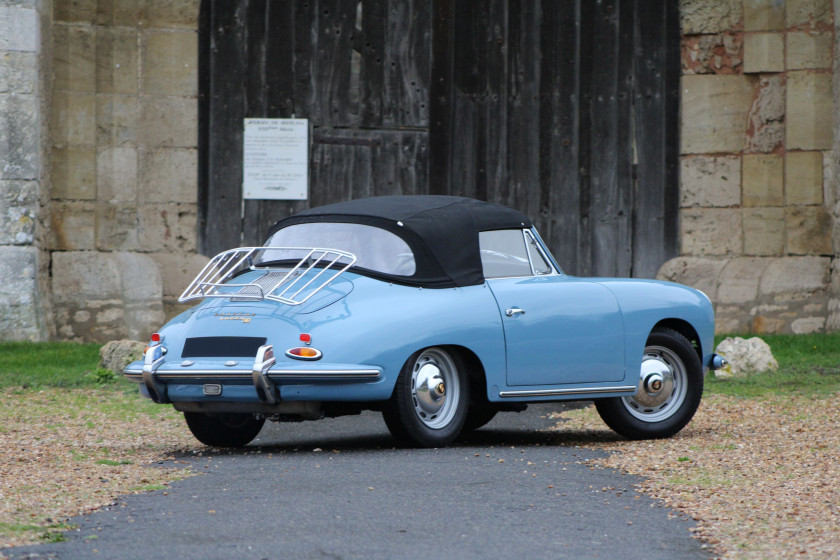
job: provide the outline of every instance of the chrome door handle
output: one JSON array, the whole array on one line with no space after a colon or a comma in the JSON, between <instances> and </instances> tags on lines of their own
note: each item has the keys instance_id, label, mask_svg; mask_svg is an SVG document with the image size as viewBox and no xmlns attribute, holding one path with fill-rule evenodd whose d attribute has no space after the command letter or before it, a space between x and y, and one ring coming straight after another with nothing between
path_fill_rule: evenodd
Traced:
<instances>
[{"instance_id":1,"label":"chrome door handle","mask_svg":"<svg viewBox=\"0 0 840 560\"><path fill-rule=\"evenodd\" d=\"M518 308L510 308L505 311L506 316L508 317L512 317L518 314L525 314L525 310Z\"/></svg>"}]
</instances>

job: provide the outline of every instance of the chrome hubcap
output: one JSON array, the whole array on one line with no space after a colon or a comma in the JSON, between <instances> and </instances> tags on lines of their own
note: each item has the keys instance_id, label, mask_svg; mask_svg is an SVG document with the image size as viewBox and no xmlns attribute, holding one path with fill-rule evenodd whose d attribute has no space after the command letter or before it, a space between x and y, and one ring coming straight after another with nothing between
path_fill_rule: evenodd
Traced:
<instances>
[{"instance_id":1,"label":"chrome hubcap","mask_svg":"<svg viewBox=\"0 0 840 560\"><path fill-rule=\"evenodd\" d=\"M645 350L640 372L639 385L637 394L631 397L623 397L622 401L630 414L639 419L646 422L658 422L667 419L677 411L685 399L687 386L687 375L685 367L681 359L670 349L659 346L649 346Z\"/></svg>"},{"instance_id":2,"label":"chrome hubcap","mask_svg":"<svg viewBox=\"0 0 840 560\"><path fill-rule=\"evenodd\" d=\"M455 365L449 354L439 348L431 348L422 352L416 360L412 369L411 390L411 395L414 408L418 417L423 423L432 428L441 428L446 426L451 420L455 413L460 393L460 388Z\"/></svg>"}]
</instances>

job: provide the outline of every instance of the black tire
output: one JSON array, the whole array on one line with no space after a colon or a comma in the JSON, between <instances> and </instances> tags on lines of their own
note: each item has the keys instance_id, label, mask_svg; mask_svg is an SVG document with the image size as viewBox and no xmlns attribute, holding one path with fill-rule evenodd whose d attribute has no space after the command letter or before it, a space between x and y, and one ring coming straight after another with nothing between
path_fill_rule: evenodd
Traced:
<instances>
[{"instance_id":1,"label":"black tire","mask_svg":"<svg viewBox=\"0 0 840 560\"><path fill-rule=\"evenodd\" d=\"M252 441L260 431L265 421L264 417L256 419L252 414L227 414L211 415L193 412L184 412L185 421L193 435L202 443L209 446L222 447L243 447Z\"/></svg>"},{"instance_id":2,"label":"black tire","mask_svg":"<svg viewBox=\"0 0 840 560\"><path fill-rule=\"evenodd\" d=\"M440 347L432 347L420 351L411 356L401 371L391 398L383 409L383 417L390 432L402 444L420 447L443 447L455 440L460 433L466 419L469 402L469 382L460 355Z\"/></svg>"},{"instance_id":3,"label":"black tire","mask_svg":"<svg viewBox=\"0 0 840 560\"><path fill-rule=\"evenodd\" d=\"M482 427L488 423L497 415L498 411L494 409L486 407L482 407L471 404L468 410L467 417L461 432L473 431Z\"/></svg>"},{"instance_id":4,"label":"black tire","mask_svg":"<svg viewBox=\"0 0 840 560\"><path fill-rule=\"evenodd\" d=\"M617 433L630 439L653 439L673 436L689 423L698 408L703 390L703 370L701 360L690 342L681 334L671 329L657 328L650 334L644 351L637 395L630 397L619 397L595 400L597 411L606 424Z\"/></svg>"}]
</instances>

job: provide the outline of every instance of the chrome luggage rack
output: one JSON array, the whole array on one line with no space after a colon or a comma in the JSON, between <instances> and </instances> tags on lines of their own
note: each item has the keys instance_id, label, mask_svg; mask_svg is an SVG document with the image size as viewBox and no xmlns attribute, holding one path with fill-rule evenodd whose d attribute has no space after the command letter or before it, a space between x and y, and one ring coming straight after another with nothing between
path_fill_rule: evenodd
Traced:
<instances>
[{"instance_id":1,"label":"chrome luggage rack","mask_svg":"<svg viewBox=\"0 0 840 560\"><path fill-rule=\"evenodd\" d=\"M177 300L182 303L193 299L210 298L228 298L232 301L260 301L267 299L293 306L303 304L355 263L357 257L352 253L335 249L288 247L243 247L225 251L213 257ZM291 253L305 254L294 266L259 266L259 262L268 262L273 259L264 258L266 253L287 254ZM236 274L249 270L259 270L265 273L247 284L225 282Z\"/></svg>"}]
</instances>

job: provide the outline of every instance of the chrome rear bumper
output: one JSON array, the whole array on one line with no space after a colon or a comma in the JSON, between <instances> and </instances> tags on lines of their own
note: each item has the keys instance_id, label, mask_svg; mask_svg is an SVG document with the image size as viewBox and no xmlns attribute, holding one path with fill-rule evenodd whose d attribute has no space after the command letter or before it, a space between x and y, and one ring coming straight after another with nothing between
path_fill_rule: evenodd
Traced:
<instances>
[{"instance_id":1,"label":"chrome rear bumper","mask_svg":"<svg viewBox=\"0 0 840 560\"><path fill-rule=\"evenodd\" d=\"M321 381L376 381L383 375L382 369L375 367L363 367L341 364L317 364L309 362L299 364L284 364L278 367L270 344L259 348L251 369L227 367L221 364L217 367L178 367L173 368L155 349L160 346L152 346L145 352L143 368L129 367L123 372L130 381L143 384L153 400L158 403L170 403L167 388L168 383L200 384L205 383L217 384L227 382L239 385L250 383L254 386L260 402L273 405L279 401L277 382L298 381L302 382Z\"/></svg>"}]
</instances>

